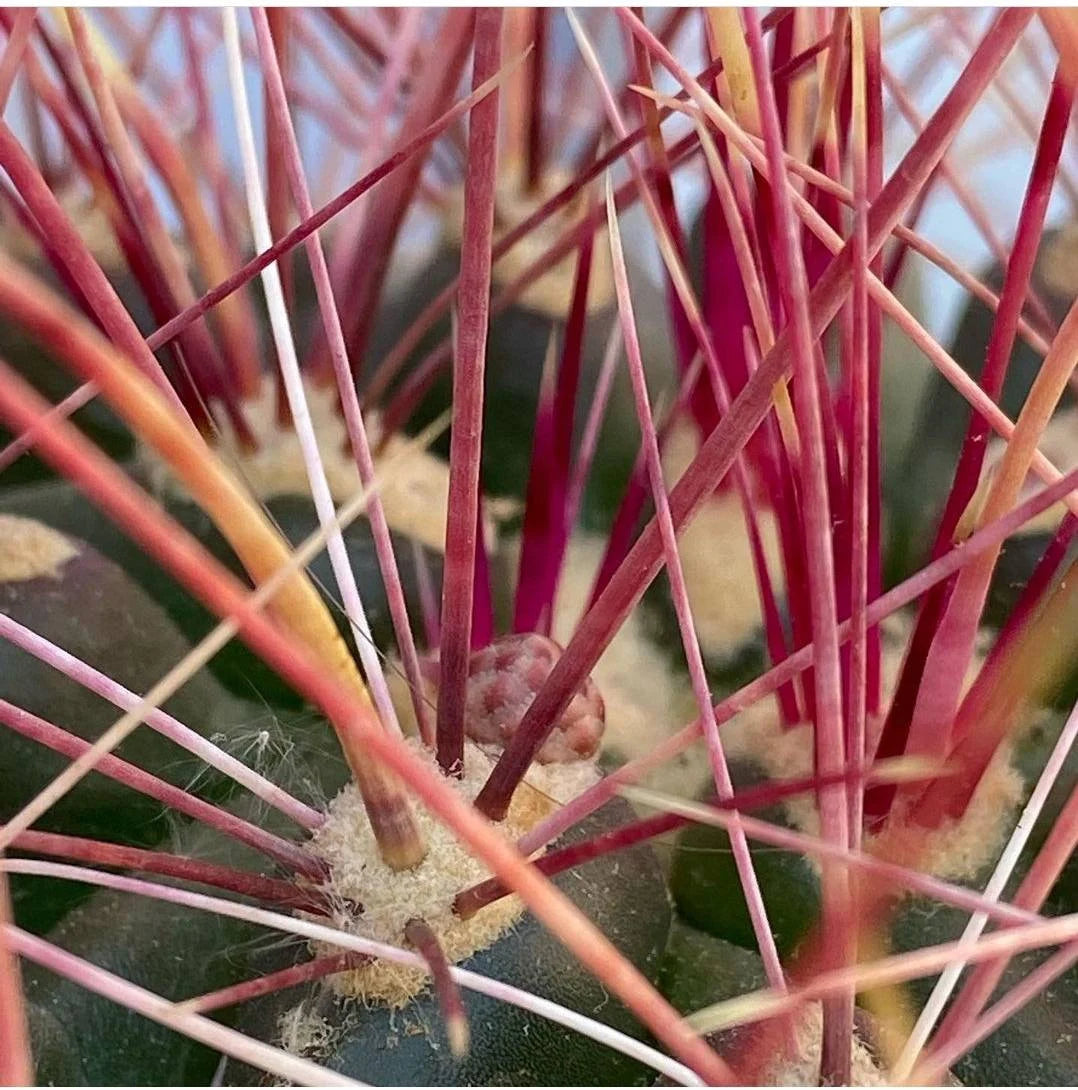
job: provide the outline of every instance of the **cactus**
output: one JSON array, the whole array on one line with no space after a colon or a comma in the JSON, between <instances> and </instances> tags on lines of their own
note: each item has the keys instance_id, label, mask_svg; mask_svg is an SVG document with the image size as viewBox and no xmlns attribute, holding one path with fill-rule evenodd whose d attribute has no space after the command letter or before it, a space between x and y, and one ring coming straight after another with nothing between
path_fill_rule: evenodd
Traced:
<instances>
[{"instance_id":1,"label":"cactus","mask_svg":"<svg viewBox=\"0 0 1078 1090\"><path fill-rule=\"evenodd\" d=\"M1078 66L1078 26L1066 10L688 9L452 9L48 10L2 11L0 329L0 1073L5 1084L645 1085L1074 1082L1078 939L1074 529L1078 505L1071 399L1078 339L1071 227L1048 222L1050 198L1078 195L1067 146ZM948 188L996 264L955 261L925 211ZM1008 140L1026 157L1010 193L980 182L976 158ZM951 341L931 277L958 285L964 314ZM958 62L922 117L923 82L941 72L941 42Z\"/></svg>"}]
</instances>

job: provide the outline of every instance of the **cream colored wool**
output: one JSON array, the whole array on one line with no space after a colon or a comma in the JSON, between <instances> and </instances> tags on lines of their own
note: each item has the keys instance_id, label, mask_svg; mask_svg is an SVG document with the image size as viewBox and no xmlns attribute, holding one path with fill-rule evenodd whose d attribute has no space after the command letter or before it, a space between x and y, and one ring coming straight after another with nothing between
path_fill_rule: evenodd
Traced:
<instances>
[{"instance_id":1,"label":"cream colored wool","mask_svg":"<svg viewBox=\"0 0 1078 1090\"><path fill-rule=\"evenodd\" d=\"M281 1047L291 1054L299 1056L317 1054L333 1039L335 1031L333 1026L325 1019L319 1016L309 1009L306 1004L301 1003L285 1011L278 1020L277 1027Z\"/></svg>"},{"instance_id":2,"label":"cream colored wool","mask_svg":"<svg viewBox=\"0 0 1078 1090\"><path fill-rule=\"evenodd\" d=\"M333 924L353 933L398 946L406 946L405 926L411 919L422 918L436 933L450 962L457 962L492 944L515 924L525 909L516 896L503 897L464 921L451 911L456 894L490 875L448 828L419 805L415 816L428 849L424 862L408 871L394 871L382 861L361 798L354 784L347 784L329 806L326 822L314 834L309 848L330 865L332 877L328 892L342 907L334 913ZM526 783L515 794L501 833L512 842L550 813L555 804L594 782L595 770L587 761L531 769ZM422 970L378 960L369 965L331 978L332 986L340 993L400 1007L426 986L428 977ZM466 748L464 778L445 781L464 799L471 803L483 785L492 766L491 758L469 743ZM434 756L414 738L410 743L417 754L435 767ZM361 914L355 916L344 907L346 900L362 904ZM330 953L331 949L315 943L315 954Z\"/></svg>"},{"instance_id":3,"label":"cream colored wool","mask_svg":"<svg viewBox=\"0 0 1078 1090\"><path fill-rule=\"evenodd\" d=\"M960 820L947 820L931 831L915 825L906 831L921 868L940 877L956 880L972 878L997 855L1023 794L1022 778L1011 764L1011 745L1001 744ZM813 773L813 732L809 723L787 728L781 722L776 697L770 696L754 704L721 729L726 755L755 761L775 780L808 777ZM911 624L907 615L890 618L883 625L882 681L884 694L894 693ZM819 817L814 796L807 794L787 799L783 804L791 823L809 835L819 835ZM979 648L967 674L966 685L973 681L984 658ZM893 830L888 831L888 843L897 843ZM873 838L867 837L865 846L870 848ZM868 726L878 730L879 722Z\"/></svg>"},{"instance_id":4,"label":"cream colored wool","mask_svg":"<svg viewBox=\"0 0 1078 1090\"><path fill-rule=\"evenodd\" d=\"M819 1002L806 1004L795 1021L796 1054L781 1056L762 1075L764 1085L808 1087L818 1086L822 1031L822 1011ZM869 1048L855 1033L852 1044L851 1086L889 1086L888 1076L877 1064Z\"/></svg>"},{"instance_id":5,"label":"cream colored wool","mask_svg":"<svg viewBox=\"0 0 1078 1090\"><path fill-rule=\"evenodd\" d=\"M544 796L554 804L562 805L570 801L594 785L602 777L593 760L577 760L566 762L553 762L546 764L533 763L524 777L523 782L532 790Z\"/></svg>"},{"instance_id":6,"label":"cream colored wool","mask_svg":"<svg viewBox=\"0 0 1078 1090\"><path fill-rule=\"evenodd\" d=\"M63 183L54 194L60 205L93 257L106 273L126 269L126 257L117 240L109 219L100 202L77 182ZM12 215L4 220L0 233L0 245L9 256L32 262L39 261L41 254L41 244L38 238L26 230L21 221Z\"/></svg>"},{"instance_id":7,"label":"cream colored wool","mask_svg":"<svg viewBox=\"0 0 1078 1090\"><path fill-rule=\"evenodd\" d=\"M1073 299L1078 293L1078 232L1078 221L1072 220L1064 225L1056 235L1043 243L1036 264L1036 272L1050 289L1064 299Z\"/></svg>"},{"instance_id":8,"label":"cream colored wool","mask_svg":"<svg viewBox=\"0 0 1078 1090\"><path fill-rule=\"evenodd\" d=\"M711 496L678 535L679 554L698 638L706 658L723 660L735 656L762 627L763 620L748 534L739 496L729 489ZM683 423L672 428L663 453L664 475L668 488L674 485L698 452L700 441L695 424ZM781 596L785 585L776 521L770 510L758 506L756 519L767 566L776 596Z\"/></svg>"},{"instance_id":9,"label":"cream colored wool","mask_svg":"<svg viewBox=\"0 0 1078 1090\"><path fill-rule=\"evenodd\" d=\"M647 635L642 612L637 608L625 621L591 673L606 703L606 731L602 749L622 763L645 755L696 718L697 710L686 675L673 670L669 659ZM960 821L948 821L929 834L916 830L928 867L934 874L954 879L969 878L995 856L1022 796L1022 780L1010 763L1010 746L1001 746ZM773 779L794 779L813 774L813 739L810 725L783 726L775 695L755 702L720 729L726 759L745 759L757 763ZM570 541L556 603L553 636L563 644L568 641L587 603L605 543L601 537L577 534ZM700 740L651 772L642 782L653 789L693 798L712 781L712 773L705 743ZM882 683L885 695L894 691L911 629L911 618L902 613L883 622ZM818 834L819 820L815 799L807 794L787 799L783 805L792 823L804 832ZM755 600L756 591L747 550L741 555L740 584L748 587ZM972 682L983 660L984 648L979 646L965 683ZM505 545L513 571L520 544L514 540ZM869 724L869 730L879 729L879 722ZM735 523L743 534L743 521Z\"/></svg>"},{"instance_id":10,"label":"cream colored wool","mask_svg":"<svg viewBox=\"0 0 1078 1090\"><path fill-rule=\"evenodd\" d=\"M760 764L770 777L777 779L794 779L811 775L814 767L812 728L808 723L787 728L782 724L777 697L770 695L752 705L721 728L721 735L727 757L749 760ZM890 616L881 626L881 684L884 695L892 693L897 682L911 628L911 619L904 614ZM784 807L790 819L798 828L816 835L819 830L819 820L814 799L808 795L786 799ZM869 730L880 729L878 721L867 725Z\"/></svg>"},{"instance_id":11,"label":"cream colored wool","mask_svg":"<svg viewBox=\"0 0 1078 1090\"><path fill-rule=\"evenodd\" d=\"M436 551L444 551L449 476L448 463L419 448L408 449L411 439L395 433L375 459L375 472L392 461L392 469L381 482L379 494L389 527ZM243 414L259 445L256 451L245 448L222 413L216 449L247 483L253 495L262 500L288 494L310 495L310 486L297 435L292 425L281 426L277 419L275 385L264 378L258 396L243 403ZM338 505L355 495L362 488L343 420L338 410L336 389L305 381L305 391L330 491ZM142 447L139 454L155 488L162 493L184 493L169 468L154 452ZM487 546L494 544L493 520L512 514L516 504L497 500L488 502ZM381 429L379 414L370 411L364 420L372 450L379 444Z\"/></svg>"},{"instance_id":12,"label":"cream colored wool","mask_svg":"<svg viewBox=\"0 0 1078 1090\"><path fill-rule=\"evenodd\" d=\"M20 582L43 577L59 579L64 565L80 553L72 541L62 534L35 520L12 515L0 514L0 582Z\"/></svg>"},{"instance_id":13,"label":"cream colored wool","mask_svg":"<svg viewBox=\"0 0 1078 1090\"><path fill-rule=\"evenodd\" d=\"M517 242L493 265L492 278L497 288L510 285L547 251L569 227L579 222L587 210L586 191ZM533 193L525 192L518 163L499 172L495 197L494 241L497 241L536 210L572 180L571 175L555 171L547 172L540 187ZM573 249L559 262L551 266L517 296L518 305L563 321L571 306L574 287L577 251ZM588 314L610 306L614 297L612 270L609 248L603 231L595 231L587 303ZM450 246L460 245L463 220L463 189L458 187L449 192L444 215L444 238Z\"/></svg>"},{"instance_id":14,"label":"cream colored wool","mask_svg":"<svg viewBox=\"0 0 1078 1090\"><path fill-rule=\"evenodd\" d=\"M670 654L649 636L645 608L638 606L619 628L591 673L605 703L607 719L602 751L622 763L644 756L695 718L698 712L686 672L675 667ZM690 598L702 644L704 629L712 630L711 652L721 643L727 654L740 647L758 630L760 619L757 592L739 507L727 519L727 498L713 500L712 517L718 521L720 544L708 546L703 533L694 536L690 525L687 551L685 537L678 538L683 566L695 547L698 560L695 596L690 584ZM604 537L578 532L570 538L556 598L552 634L562 645L568 643L588 603L606 543ZM643 782L654 789L684 795L688 785L701 786L710 776L706 747L700 741L649 773ZM718 547L724 560L713 565L731 572L730 586L725 588L726 574L710 573L705 554L710 547L713 561ZM503 544L510 570L517 572L520 543L516 538ZM718 633L722 627L723 594L729 611L729 631L739 631L736 642ZM767 521L775 550L773 524Z\"/></svg>"},{"instance_id":15,"label":"cream colored wool","mask_svg":"<svg viewBox=\"0 0 1078 1090\"><path fill-rule=\"evenodd\" d=\"M1011 764L1012 746L1006 742L999 746L988 768L978 784L970 802L960 818L945 820L929 831L918 825L893 825L887 832L888 848L895 858L915 858L919 868L938 877L956 881L971 880L997 857L1005 838L1013 826L1014 815L1023 798L1024 786L1021 777ZM866 838L866 846L871 848L874 838Z\"/></svg>"}]
</instances>

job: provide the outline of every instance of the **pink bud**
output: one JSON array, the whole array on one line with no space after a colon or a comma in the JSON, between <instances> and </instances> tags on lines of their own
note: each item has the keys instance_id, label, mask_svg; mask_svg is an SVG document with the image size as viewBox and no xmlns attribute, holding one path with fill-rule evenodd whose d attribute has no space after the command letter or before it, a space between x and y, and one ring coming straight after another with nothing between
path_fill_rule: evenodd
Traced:
<instances>
[{"instance_id":1,"label":"pink bud","mask_svg":"<svg viewBox=\"0 0 1078 1090\"><path fill-rule=\"evenodd\" d=\"M465 729L468 736L479 744L507 745L535 696L549 675L563 649L550 638L533 633L501 637L486 647L472 653L469 666ZM589 676L580 686L536 756L541 763L569 762L591 757L597 751L605 726L604 702L594 682Z\"/></svg>"}]
</instances>

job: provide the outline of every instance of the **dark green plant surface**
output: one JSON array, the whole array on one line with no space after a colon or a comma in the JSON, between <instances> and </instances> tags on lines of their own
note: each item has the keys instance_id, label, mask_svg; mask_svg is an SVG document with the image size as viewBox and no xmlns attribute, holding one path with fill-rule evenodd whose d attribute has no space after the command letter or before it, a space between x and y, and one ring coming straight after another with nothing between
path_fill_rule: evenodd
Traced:
<instances>
[{"instance_id":1,"label":"dark green plant surface","mask_svg":"<svg viewBox=\"0 0 1078 1090\"><path fill-rule=\"evenodd\" d=\"M766 986L766 974L759 954L693 927L676 918L672 926L659 977L659 986L665 996L680 1013L688 1015L707 1006Z\"/></svg>"},{"instance_id":2,"label":"dark green plant surface","mask_svg":"<svg viewBox=\"0 0 1078 1090\"><path fill-rule=\"evenodd\" d=\"M219 1059L217 1052L38 967L30 966L23 975L39 1085L208 1085ZM175 1000L237 982L244 974L243 943L269 940L238 921L148 900L140 896L101 890L73 911L48 935L50 941L141 986Z\"/></svg>"},{"instance_id":3,"label":"dark green plant surface","mask_svg":"<svg viewBox=\"0 0 1078 1090\"><path fill-rule=\"evenodd\" d=\"M689 1015L712 1004L731 999L766 986L767 980L762 961L756 952L691 927L679 919L674 919L659 978L659 988L671 1004L682 1014ZM710 1040L721 1054L735 1064L738 1053L753 1039L752 1027L740 1026L718 1032Z\"/></svg>"},{"instance_id":4,"label":"dark green plant surface","mask_svg":"<svg viewBox=\"0 0 1078 1090\"><path fill-rule=\"evenodd\" d=\"M280 936L237 920L123 892L100 888L49 932L49 941L129 981L176 1001L233 984L250 975L250 954L260 946L280 942ZM220 1060L216 1051L95 994L40 967L28 964L23 974L38 1085L208 1085ZM172 848L199 857L236 857L233 847L211 831L189 829L173 837Z\"/></svg>"},{"instance_id":5,"label":"dark green plant surface","mask_svg":"<svg viewBox=\"0 0 1078 1090\"><path fill-rule=\"evenodd\" d=\"M746 636L740 646L724 657L705 657L705 666L713 695L719 697L729 694L758 677L768 668L769 661L762 628ZM670 588L669 579L664 569L648 588L643 597L649 634L659 646L668 649L671 668L684 676L686 687L689 683L685 665L685 658Z\"/></svg>"},{"instance_id":6,"label":"dark green plant surface","mask_svg":"<svg viewBox=\"0 0 1078 1090\"><path fill-rule=\"evenodd\" d=\"M188 653L191 645L166 613L122 567L83 542L70 538L77 551L55 574L0 584L0 610L15 621L81 659L138 695L146 692ZM122 713L118 708L6 640L0 642L0 698L88 741L95 741ZM37 827L97 838L146 845L164 836L159 803L99 774L91 774L47 811ZM36 796L70 761L5 727L0 743L0 815L9 816ZM208 671L199 671L162 708L204 734L223 732L249 718L252 710L232 696ZM116 755L181 787L203 769L203 763L155 732L145 728L134 731L116 750ZM213 787L213 776L203 778L204 787ZM66 486L44 485L51 493Z\"/></svg>"},{"instance_id":7,"label":"dark green plant surface","mask_svg":"<svg viewBox=\"0 0 1078 1090\"><path fill-rule=\"evenodd\" d=\"M678 913L690 925L716 938L755 952L758 948L727 831L710 825L687 825L676 838L671 875L671 887ZM753 863L778 951L783 956L790 954L816 921L819 910L819 875L803 855L749 842ZM736 787L746 788L763 781L757 769L739 764L730 770ZM789 827L784 807L777 804L753 813L756 818Z\"/></svg>"},{"instance_id":8,"label":"dark green plant surface","mask_svg":"<svg viewBox=\"0 0 1078 1090\"><path fill-rule=\"evenodd\" d=\"M824 10L801 25L784 9L733 16L733 48L707 13L617 11L590 26L610 88L579 65L587 50L561 16L450 11L434 22L378 12L374 31L348 12L248 13L241 26L180 12L142 30L122 12L101 38L73 11L66 29L32 9L1 16L13 101L42 132L0 138L6 211L41 231L17 247L28 267L0 275L2 309L46 328L40 273L84 311L111 342L152 373L142 336L211 444L224 399L241 400L289 371L271 282L233 284L233 318L219 300L181 334L160 326L266 243L253 213L247 226L230 113L215 114L226 73L216 65L238 31L261 91L253 171L263 165L273 238L396 148L395 171L277 262L304 382L331 379L314 283L337 316L370 433L418 432L456 403L457 433L440 432L433 453L450 456L458 509L446 512L445 554L425 553L437 598L445 575L443 663L465 661L485 594L469 594L477 463L479 497L520 501L489 561L495 633L543 627L559 602L516 600L515 535L541 548L565 531L607 534L625 509L626 551L656 513L642 474L637 507L622 507L642 443L628 376L642 379L659 430L672 403L705 443L671 502L676 522L745 472L748 502L779 525L785 578L763 634L750 619L731 654L704 662L712 700L727 697L812 636L815 665L782 692L787 719L819 722L813 767L859 774L855 710L864 706L872 738L880 648L859 627L858 608L926 564L971 415L967 403L920 355L908 326L874 293L862 311L865 269L922 264L893 233L898 222L931 238L925 202L955 163L976 172L988 140L971 145L964 127L1020 44L1069 58L1046 9L1027 30L1015 10L943 32L971 38L945 99L894 146L887 125L902 85L889 67L891 17ZM31 451L0 471L0 513L35 519L71 537L78 550L57 575L0 583L0 610L142 695L219 623L145 549ZM465 989L472 1047L455 1059L430 990L396 1010L340 997L321 980L213 1012L210 1017L277 1044L281 1015L301 1005L331 1027L310 1058L373 1085L650 1085L652 1069L547 1019ZM727 832L690 824L658 846L644 842L563 871L553 882L683 1015L768 985ZM16 925L167 999L183 1000L309 960L312 949L297 937L150 898L47 877L10 875ZM21 957L37 1080L44 1084L268 1084L271 1078L105 999ZM163 708L307 804L322 809L351 776L331 726L239 640L231 640ZM289 880L300 849L262 855L95 771L46 812L33 828L163 851ZM955 697L975 625L1004 626L1050 539L1040 531L1006 540L980 614L981 588L953 578L924 673L914 645L886 738L922 743L934 696ZM571 202L530 233L532 244L596 223L577 389L568 394L561 365L574 317L498 300L516 274L487 252L528 203L547 201L566 171L576 175ZM677 685L692 690L654 525L600 607L580 625L556 677L540 679L519 743L549 726L561 680L565 699L636 604ZM969 1085L1067 1085L1078 1079L1078 969L1073 969L956 1065ZM462 964L651 1042L639 1021L529 912L509 933ZM750 842L752 861L779 954L796 987L828 929L858 926L843 910L844 891L803 854ZM647 97L649 83L686 91L666 48L693 67L722 58L735 122L758 133L767 167L726 129L712 158L667 143L687 119ZM92 741L122 712L0 639L0 699ZM142 724L117 748L118 757L293 843L305 832ZM252 583L223 536L196 505L156 490L130 430L97 395L72 422L247 587ZM1074 102L1057 75L1038 139L1039 100L1014 110L1039 144L1012 248L1017 268L1042 232L1038 209L1074 186L1063 157ZM48 359L0 314L0 356L55 406L89 373L122 406L71 316L50 343L64 359ZM41 791L70 761L0 725L0 826ZM894 953L957 939L969 915L894 890L881 926ZM393 624L368 522L358 519L343 536L377 651L395 667ZM612 331L622 335L610 398L579 512L558 509ZM783 153L809 161L849 188L850 205L813 180L796 184L846 247L836 259L790 206ZM601 185L609 176L624 238L639 351L600 269L621 229L602 221ZM736 1071L767 1071L775 1022L724 1029L708 1040ZM979 375L997 316L976 301L966 307L950 351L969 375ZM1013 895L1078 784L1076 748L1035 827L1006 895ZM304 495L256 498L293 547L319 528L313 503ZM452 280L458 284L392 382L371 396L382 363ZM1018 337L999 405L1017 418L1043 360ZM1049 714L1020 738L1015 759L1031 789L1061 729ZM851 1028L841 1002L824 1011L823 1081L836 1081ZM412 631L425 642L413 540L393 536ZM619 798L572 828L563 845L622 830L638 816ZM425 147L402 148L494 70L499 90L462 110ZM352 652L355 642L325 550L308 568ZM1042 909L1047 916L1078 912L1078 859L1069 860ZM688 329L688 306L660 262L684 255L707 337ZM311 59L333 93L307 95L297 147L287 121ZM1053 323L1025 308L1030 322L1058 325L1073 303L1052 290L1040 270L1032 278ZM436 741L451 754L463 726L448 683ZM555 388L563 448L533 455ZM579 172L641 121L641 139L584 180ZM5 424L33 414L15 382L0 375ZM435 351L443 364L404 412L398 399ZM123 252L115 268L85 232L88 211ZM338 162L320 161L308 195L294 184L327 137ZM1045 955L1016 956L997 995L1020 981ZM768 782L759 766L733 764L736 790ZM938 715L941 757L968 739ZM87 277L89 259L101 259L131 326L104 284ZM168 35L182 60L178 74L155 70ZM759 283L734 259L739 219ZM1078 698L1078 667L1054 697L1056 711ZM44 192L79 197L70 225ZM780 803L752 813L784 828L794 824ZM573 248L543 271L572 282ZM851 614L851 644L836 653L834 625ZM451 228L412 250L411 227ZM734 177L736 208L721 208L722 171ZM690 397L685 378L699 346L705 361ZM166 84L183 108L157 122ZM446 217L469 196L458 236ZM908 308L934 329L937 306ZM324 280L315 248L325 244L332 275ZM623 758L608 735L604 771ZM896 357L882 336L888 326L904 345ZM919 1004L934 980L907 985ZM846 843L839 820L821 835ZM382 114L349 118L369 100ZM789 379L791 421L778 393ZM998 291L1000 265L982 278Z\"/></svg>"},{"instance_id":9,"label":"dark green plant surface","mask_svg":"<svg viewBox=\"0 0 1078 1090\"><path fill-rule=\"evenodd\" d=\"M79 551L55 579L1 587L3 611L137 692L145 692L212 626L212 618L68 483L42 482L5 492L0 510L35 518L71 537ZM16 874L12 882L17 922L71 952L169 998L181 999L233 983L264 969L273 956L249 959L248 953L266 948L299 952L303 945L224 918L120 893ZM645 1084L650 1070L549 1021L487 997L468 995L474 1045L467 1060L456 1064L440 1039L440 1014L429 994L398 1015L384 1009L365 1012L353 1002L340 1010L343 1037L329 1063L382 1083ZM29 970L26 986L40 1083L113 1084L206 1084L219 1058L214 1052L36 967ZM300 713L286 694L262 681L255 658L236 643L164 706L181 720L245 746L264 718L287 740L288 751L275 777L314 802L334 795L348 775L323 720ZM657 975L672 912L665 879L651 848L644 846L563 874L558 883L650 977ZM203 829L194 848L177 833L162 844L175 824L157 803L93 773L52 810L38 827L228 861L246 853ZM468 962L474 970L510 980L636 1035L641 1028L530 915L496 946ZM5 642L2 697L93 740L120 715L118 709ZM14 812L62 768L63 760L8 731L4 733L4 804ZM119 748L119 755L182 786L193 779L199 763L143 726ZM367 601L376 641L390 645L388 614L367 523L359 522L345 534L350 556ZM318 524L312 505L304 497L280 497L266 506L293 544L305 538ZM194 505L168 501L170 512L239 575L239 565L220 536ZM623 824L632 816L626 803L614 802L573 832L579 840ZM223 800L229 785L202 774L197 791ZM311 568L322 586L333 586L324 554ZM373 1073L368 1058L374 1040L397 1043L382 1053ZM415 607L415 569L404 570L410 607ZM432 1028L430 1036L394 1030L407 1023ZM272 1018L259 1027L271 1041L277 1035ZM240 1014L257 1022L260 1010L254 1004ZM234 696L246 690L259 701Z\"/></svg>"},{"instance_id":10,"label":"dark green plant surface","mask_svg":"<svg viewBox=\"0 0 1078 1090\"><path fill-rule=\"evenodd\" d=\"M670 885L680 918L670 930L670 905L661 868L647 846L563 874L558 883L685 1012L761 985L758 954L726 833L712 827L688 826L677 839ZM259 1036L274 1040L278 1014L301 1001L318 1002L339 1027L334 1046L319 1060L348 1073L383 1084L640 1084L651 1077L640 1065L507 1004L469 993L466 1000L474 1047L465 1061L454 1061L441 1034L439 1010L428 993L397 1013L329 1000L318 986L289 992L224 1015ZM57 580L3 586L2 610L139 692L145 690L191 647L177 620L192 626L195 608L181 590L165 592L156 566L64 482L8 491L2 506L9 513L40 516L65 533L79 531L109 553L84 545ZM229 920L126 895L24 876L12 876L17 922L73 952L177 1000L232 983L297 955L302 945ZM205 1083L217 1063L217 1054L38 969L30 969L27 988L40 1083ZM236 644L236 655L184 686L166 709L208 733L250 732L259 714L290 721L287 778L313 801L333 795L347 775L323 722L282 705L255 705L232 695L251 683L246 652ZM972 1084L1054 1084L1074 1079L1065 1036L1078 1019L1074 970L964 1060L956 1073ZM508 936L466 966L521 985L629 1032L640 1032L635 1021L529 916ZM144 845L158 844L171 828L159 805L93 775L49 813L42 827ZM119 715L116 709L5 642L0 649L4 698L93 739ZM818 911L818 879L810 865L797 854L756 846L752 855L780 952L788 955L811 926ZM63 762L5 731L4 798L17 806L43 786ZM958 937L966 917L936 906L904 902L893 925L896 950ZM194 772L179 749L142 727L119 750L142 767L184 784ZM268 506L292 542L300 541L317 526L312 505L301 497L281 497ZM1018 752L1029 782L1039 773L1062 724L1057 716L1033 727ZM346 539L362 587L381 587L367 526L358 522ZM223 540L192 505L169 505L218 557L239 570ZM1039 846L1076 780L1073 754L1050 799L1026 855ZM582 839L626 822L629 810L617 802L573 833ZM1054 890L1052 911L1075 911L1073 860ZM384 597L374 596L371 618L381 641L389 641ZM205 847L217 835L203 830L200 853L235 859L234 845ZM1013 983L1036 965L1039 954L1016 959L1006 980ZM715 1042L731 1059L748 1037L731 1032ZM745 788L761 779L757 770L735 767L735 781ZM324 555L313 567L322 584L332 585ZM199 791L220 795L225 785L202 778ZM758 816L787 825L781 805ZM931 980L912 985L915 996L927 996ZM405 569L405 584L414 607L414 580Z\"/></svg>"},{"instance_id":11,"label":"dark green plant surface","mask_svg":"<svg viewBox=\"0 0 1078 1090\"><path fill-rule=\"evenodd\" d=\"M35 519L70 536L84 540L109 559L161 606L191 645L205 637L219 622L149 555L70 483L45 482L0 493L0 512ZM240 641L233 639L211 660L210 669L225 687L240 698L292 708L303 706L297 694ZM390 614L369 523L361 518L344 530L345 544L376 645L387 650L395 645ZM195 503L166 497L161 498L169 514L239 578L249 584L242 565L218 529ZM297 546L319 527L313 503L305 496L283 495L266 500L265 510L291 544ZM400 535L391 535L414 632L421 632L416 565L410 542ZM350 640L350 629L339 600L327 552L322 551L308 568L334 614L341 632ZM436 586L441 582L441 557L424 547L423 553Z\"/></svg>"},{"instance_id":12,"label":"dark green plant surface","mask_svg":"<svg viewBox=\"0 0 1078 1090\"><path fill-rule=\"evenodd\" d=\"M273 951L299 951L301 940L237 919L127 892L68 883L67 888L80 894L80 902L46 932L49 942L175 1002L248 980ZM24 974L38 1085L208 1085L220 1061L220 1053L28 962ZM297 796L319 801L319 791L336 792L348 777L340 753L327 744L328 724L314 716L298 719L273 721L271 745L287 741L287 748L278 751L278 766L265 769L289 784ZM158 848L171 853L257 875L284 877L265 856L206 825L167 815L160 820L168 834ZM230 804L236 814L281 837L294 836L292 823L249 795ZM211 1017L231 1025L234 1012L224 1008ZM43 881L37 877L12 875L24 885ZM37 898L27 898L27 909L40 910ZM149 879L168 886L170 879L148 874ZM35 931L32 918L17 921Z\"/></svg>"},{"instance_id":13,"label":"dark green plant surface","mask_svg":"<svg viewBox=\"0 0 1078 1090\"><path fill-rule=\"evenodd\" d=\"M42 352L39 346L19 329L0 318L0 357L22 375L37 391L55 405L78 388L79 384L68 368ZM101 398L95 397L71 415L71 419L81 431L112 458L122 461L130 457L134 449L134 440L128 428ZM0 490L57 478L54 469L38 457L31 449L0 471ZM0 426L0 450L15 438L7 427ZM125 295L125 305L133 306L137 315L142 308L138 306L137 293L129 290Z\"/></svg>"},{"instance_id":14,"label":"dark green plant surface","mask_svg":"<svg viewBox=\"0 0 1078 1090\"><path fill-rule=\"evenodd\" d=\"M965 1086L1036 1086L1075 1085L1078 1081L1078 1050L1074 1036L1078 1021L1078 970L1073 968L1042 992L954 1066L953 1073ZM895 951L905 951L959 939L969 918L964 913L913 898L902 905L893 923L892 936ZM1032 951L1014 956L994 998L1016 985L1053 952ZM907 988L918 1007L926 1000L937 978L933 976L912 982Z\"/></svg>"}]
</instances>

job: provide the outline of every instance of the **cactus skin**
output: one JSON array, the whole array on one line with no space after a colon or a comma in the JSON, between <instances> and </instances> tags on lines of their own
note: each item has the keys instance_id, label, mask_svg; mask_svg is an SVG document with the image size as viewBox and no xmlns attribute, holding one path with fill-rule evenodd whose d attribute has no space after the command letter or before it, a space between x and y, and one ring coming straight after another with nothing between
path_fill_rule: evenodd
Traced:
<instances>
[{"instance_id":1,"label":"cactus skin","mask_svg":"<svg viewBox=\"0 0 1078 1090\"><path fill-rule=\"evenodd\" d=\"M173 623L191 643L203 638L219 621L77 489L63 481L41 483L0 494L0 512L34 518L65 534L83 539L116 564L168 613ZM244 700L295 710L303 704L298 695L239 641L233 639L212 661L209 668L228 690ZM361 518L343 531L345 542L376 645L386 649L394 644L392 624L369 524ZM169 513L236 575L247 581L241 564L207 515L193 503L163 496L162 501ZM269 499L265 505L270 516L293 545L299 544L319 527L312 501L307 497L284 495ZM407 539L393 534L395 553L414 630L420 632L417 576L413 552ZM336 603L335 584L327 554L323 552L312 561L309 569L330 605L342 633L351 639L348 623ZM441 583L441 558L429 550L423 551L435 585Z\"/></svg>"},{"instance_id":2,"label":"cactus skin","mask_svg":"<svg viewBox=\"0 0 1078 1090\"><path fill-rule=\"evenodd\" d=\"M259 946L280 940L278 935L241 921L111 889L99 889L55 926L47 937L55 944L133 982L175 1001L234 984L250 974L250 953ZM220 1060L216 1051L38 967L26 962L23 977L38 1085L208 1085ZM262 858L205 827L184 823L175 826L169 849L195 857L257 867ZM222 1021L232 1021L227 1010Z\"/></svg>"},{"instance_id":3,"label":"cactus skin","mask_svg":"<svg viewBox=\"0 0 1078 1090\"><path fill-rule=\"evenodd\" d=\"M758 953L758 947L726 831L715 826L689 824L677 836L671 872L671 889L680 920L719 940ZM784 957L793 952L818 918L820 903L819 875L803 855L760 845L751 845L754 866L778 950ZM731 772L736 788L747 788L768 779L757 767L742 761L731 762ZM784 807L779 804L758 811L754 816L781 826L791 826Z\"/></svg>"},{"instance_id":4,"label":"cactus skin","mask_svg":"<svg viewBox=\"0 0 1078 1090\"><path fill-rule=\"evenodd\" d=\"M188 642L163 609L120 566L81 540L68 538L76 553L59 567L57 574L0 583L0 612L81 659L135 693L145 693L191 649ZM4 639L0 643L0 698L92 742L123 714L116 707ZM38 824L38 828L148 846L166 834L159 803L103 776L90 775L53 806ZM45 787L68 764L68 759L6 728L0 734L0 818L10 817ZM206 735L228 729L251 715L251 707L235 699L208 671L202 670L162 706L181 721ZM115 754L145 770L182 786L203 769L202 763L147 727L139 727L121 743ZM204 786L214 786L215 776L204 777Z\"/></svg>"}]
</instances>

